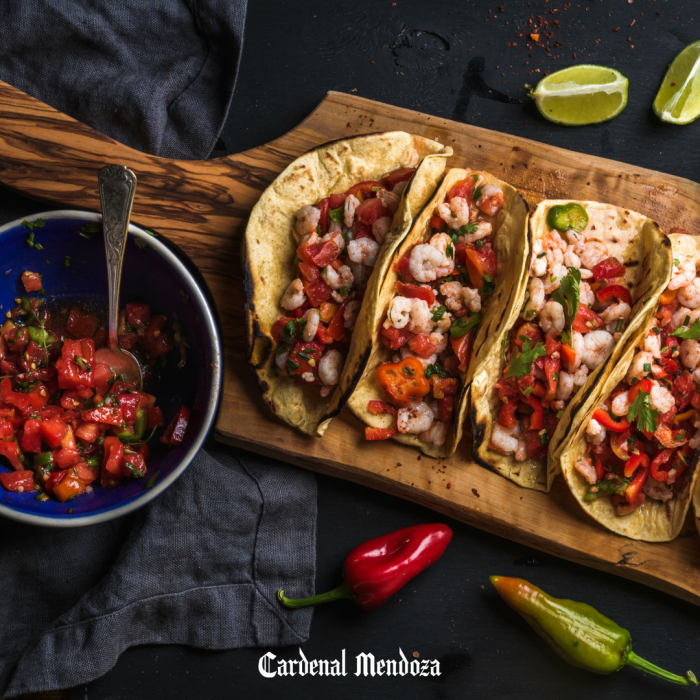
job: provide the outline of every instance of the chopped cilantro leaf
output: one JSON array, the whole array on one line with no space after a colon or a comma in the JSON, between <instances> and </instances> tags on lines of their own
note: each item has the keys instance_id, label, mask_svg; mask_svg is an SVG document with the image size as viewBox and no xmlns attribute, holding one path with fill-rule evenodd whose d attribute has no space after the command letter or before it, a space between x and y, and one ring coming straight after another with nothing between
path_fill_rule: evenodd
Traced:
<instances>
[{"instance_id":1,"label":"chopped cilantro leaf","mask_svg":"<svg viewBox=\"0 0 700 700\"><path fill-rule=\"evenodd\" d=\"M692 339L696 340L700 339L700 320L696 319L693 323L691 327L684 330L683 328L679 328L672 332L670 335L686 339ZM685 324L686 326L689 319L687 315Z\"/></svg>"},{"instance_id":2,"label":"chopped cilantro leaf","mask_svg":"<svg viewBox=\"0 0 700 700\"><path fill-rule=\"evenodd\" d=\"M531 371L533 362L538 358L546 355L546 351L544 345L538 341L533 349L530 338L526 338L521 351L517 357L513 357L506 373L506 378L514 377L518 378L527 374Z\"/></svg>"},{"instance_id":3,"label":"chopped cilantro leaf","mask_svg":"<svg viewBox=\"0 0 700 700\"><path fill-rule=\"evenodd\" d=\"M649 396L649 392L642 391L640 390L631 405L628 412L628 418L631 422L636 420L637 429L640 431L655 432L658 426L658 412L650 407Z\"/></svg>"}]
</instances>

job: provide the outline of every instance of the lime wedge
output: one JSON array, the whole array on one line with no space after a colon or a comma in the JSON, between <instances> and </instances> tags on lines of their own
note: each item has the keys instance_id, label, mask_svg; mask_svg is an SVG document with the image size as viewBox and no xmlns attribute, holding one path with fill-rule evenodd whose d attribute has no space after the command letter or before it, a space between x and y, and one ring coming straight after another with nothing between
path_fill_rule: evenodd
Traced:
<instances>
[{"instance_id":1,"label":"lime wedge","mask_svg":"<svg viewBox=\"0 0 700 700\"><path fill-rule=\"evenodd\" d=\"M686 124L695 120L700 116L700 40L688 45L674 58L667 71L653 104L654 111L663 121L675 124Z\"/></svg>"},{"instance_id":2,"label":"lime wedge","mask_svg":"<svg viewBox=\"0 0 700 700\"><path fill-rule=\"evenodd\" d=\"M529 95L535 100L540 113L547 119L560 124L577 126L597 123L609 120L621 113L627 104L628 90L628 80L618 71L602 66L582 64L563 69L543 78Z\"/></svg>"}]
</instances>

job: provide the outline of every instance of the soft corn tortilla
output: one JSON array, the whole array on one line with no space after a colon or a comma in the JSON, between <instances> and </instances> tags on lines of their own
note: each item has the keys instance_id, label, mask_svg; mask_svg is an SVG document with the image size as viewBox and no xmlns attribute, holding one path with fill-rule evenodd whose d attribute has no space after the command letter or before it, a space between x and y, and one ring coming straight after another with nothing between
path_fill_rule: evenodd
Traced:
<instances>
[{"instance_id":1,"label":"soft corn tortilla","mask_svg":"<svg viewBox=\"0 0 700 700\"><path fill-rule=\"evenodd\" d=\"M561 452L560 445L565 436L575 429L579 419L595 400L594 388L618 361L630 337L635 336L653 315L659 294L664 290L671 272L672 260L669 240L654 222L641 214L616 206L595 202L579 201L589 215L589 223L583 232L588 240L597 239L607 244L609 254L624 263L626 267L625 278L634 302L628 324L610 357L589 375L586 382L570 402L558 424L550 443L547 459L530 458L519 463L513 455L504 455L490 449L491 436L498 419L500 403L495 385L504 372L506 362L502 352L492 353L482 370L474 378L471 389L471 415L473 438L472 454L475 461L492 469L523 487L548 492L556 474L560 471L558 457ZM539 204L530 220L530 241L544 238L551 230L546 220L548 211L552 206L571 203L575 200L545 200ZM519 289L519 298L515 308L520 309L525 301L529 279L529 274ZM526 268L529 272L531 258L529 252ZM516 319L517 313L512 318L511 325Z\"/></svg>"},{"instance_id":2,"label":"soft corn tortilla","mask_svg":"<svg viewBox=\"0 0 700 700\"><path fill-rule=\"evenodd\" d=\"M254 370L264 400L275 415L308 435L322 435L331 419L342 407L361 374L368 355L369 337L358 320L339 382L327 397L321 398L318 385L296 386L290 378L278 372L274 361L277 345L270 334L272 326L282 314L279 301L288 286L298 275L296 252L298 245L293 234L296 213L303 205L313 205L330 194L344 192L355 183L368 180L378 180L385 174L409 162L411 149L415 149L421 161L403 196L367 286L360 317L373 304L377 281L382 279L394 250L408 230L412 219L433 191L444 170L446 157L452 154L452 149L432 140L402 132L389 132L335 141L304 154L288 166L265 191L251 213L246 232L246 288L247 357Z\"/></svg>"},{"instance_id":3,"label":"soft corn tortilla","mask_svg":"<svg viewBox=\"0 0 700 700\"><path fill-rule=\"evenodd\" d=\"M481 185L492 184L500 186L505 196L504 205L494 217L481 216L493 226L492 240L497 259L498 267L493 294L485 299L482 309L482 319L474 344L469 366L462 377L462 387L456 401L453 424L443 445L439 447L420 440L418 435L398 434L394 439L405 444L419 447L425 454L434 457L445 457L453 454L461 437L468 403L466 396L471 378L500 342L501 336L517 314L515 303L526 267L528 207L525 201L516 189L485 172L451 169L445 176L438 189L420 214L393 259L398 260L415 244L427 241L432 235L430 219L451 188L469 175L481 176ZM370 426L389 428L393 423L394 417L390 415L376 415L368 412L368 401L373 400L387 400L384 392L375 380L376 370L381 363L392 360L394 352L380 341L380 328L389 305L394 296L398 275L392 268L387 274L378 297L374 315L369 319L371 336L371 355L365 371L347 405L356 417Z\"/></svg>"},{"instance_id":4,"label":"soft corn tortilla","mask_svg":"<svg viewBox=\"0 0 700 700\"><path fill-rule=\"evenodd\" d=\"M647 497L640 507L628 515L618 516L610 498L603 496L593 501L585 501L584 497L588 490L589 484L574 467L578 455L587 455L586 428L593 412L611 393L625 376L640 343L653 323L657 305L656 299L651 317L630 338L619 361L600 383L594 399L588 403L582 417L562 444L561 467L569 488L585 512L611 531L634 539L652 542L670 541L678 535L684 523L697 482L700 473L697 468L698 452L693 457L682 493L672 500L665 503ZM696 255L700 254L700 241L694 242L676 234L670 234L674 254L689 252ZM663 289L667 286L671 271L663 281ZM688 252L687 243L691 246Z\"/></svg>"}]
</instances>

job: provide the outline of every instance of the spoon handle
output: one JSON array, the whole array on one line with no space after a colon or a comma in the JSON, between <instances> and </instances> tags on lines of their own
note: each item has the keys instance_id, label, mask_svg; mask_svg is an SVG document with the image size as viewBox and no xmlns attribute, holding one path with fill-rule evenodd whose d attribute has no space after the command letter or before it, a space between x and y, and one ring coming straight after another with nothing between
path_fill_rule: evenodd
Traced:
<instances>
[{"instance_id":1,"label":"spoon handle","mask_svg":"<svg viewBox=\"0 0 700 700\"><path fill-rule=\"evenodd\" d=\"M120 286L123 258L127 240L128 228L135 193L136 177L132 171L123 165L113 164L103 167L99 172L98 180L103 220L102 219L107 263L109 298L109 344L111 349L118 350L117 336Z\"/></svg>"}]
</instances>

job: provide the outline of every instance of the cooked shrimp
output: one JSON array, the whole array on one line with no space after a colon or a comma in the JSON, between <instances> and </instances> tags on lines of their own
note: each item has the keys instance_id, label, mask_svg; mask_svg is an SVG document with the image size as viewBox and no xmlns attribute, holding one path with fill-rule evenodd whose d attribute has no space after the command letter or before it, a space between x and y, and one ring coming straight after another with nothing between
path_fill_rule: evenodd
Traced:
<instances>
[{"instance_id":1,"label":"cooked shrimp","mask_svg":"<svg viewBox=\"0 0 700 700\"><path fill-rule=\"evenodd\" d=\"M626 382L631 385L645 378L651 371L653 364L654 357L651 352L643 351L639 351L634 357L626 375Z\"/></svg>"},{"instance_id":2,"label":"cooked shrimp","mask_svg":"<svg viewBox=\"0 0 700 700\"><path fill-rule=\"evenodd\" d=\"M399 408L397 419L397 430L402 433L418 434L423 433L430 429L434 421L434 415L429 405L421 401L413 401L409 407Z\"/></svg>"},{"instance_id":3,"label":"cooked shrimp","mask_svg":"<svg viewBox=\"0 0 700 700\"><path fill-rule=\"evenodd\" d=\"M655 382L651 389L649 397L649 403L652 409L656 410L661 414L666 413L672 409L675 405L675 400L672 393L664 387L656 383Z\"/></svg>"},{"instance_id":4,"label":"cooked shrimp","mask_svg":"<svg viewBox=\"0 0 700 700\"><path fill-rule=\"evenodd\" d=\"M577 370L581 365L582 360L585 349L584 337L581 333L575 332L573 334L573 340L572 347L575 356L573 362L569 363L565 354L563 363L566 369L570 372ZM586 368L586 374L588 371L587 366Z\"/></svg>"},{"instance_id":5,"label":"cooked shrimp","mask_svg":"<svg viewBox=\"0 0 700 700\"><path fill-rule=\"evenodd\" d=\"M518 438L512 432L518 428L513 429L509 429L497 424L496 424L493 430L489 447L495 451L505 455L514 454L518 447Z\"/></svg>"},{"instance_id":6,"label":"cooked shrimp","mask_svg":"<svg viewBox=\"0 0 700 700\"><path fill-rule=\"evenodd\" d=\"M344 327L349 330L353 331L361 306L361 302L353 300L347 303L343 313L344 323Z\"/></svg>"},{"instance_id":7,"label":"cooked shrimp","mask_svg":"<svg viewBox=\"0 0 700 700\"><path fill-rule=\"evenodd\" d=\"M693 436L689 441L689 447L694 450L697 450L700 446L700 430L696 430L695 434Z\"/></svg>"},{"instance_id":8,"label":"cooked shrimp","mask_svg":"<svg viewBox=\"0 0 700 700\"><path fill-rule=\"evenodd\" d=\"M539 324L544 332L557 336L561 334L565 325L565 315L562 305L556 301L547 301L539 314Z\"/></svg>"},{"instance_id":9,"label":"cooked shrimp","mask_svg":"<svg viewBox=\"0 0 700 700\"><path fill-rule=\"evenodd\" d=\"M419 282L424 283L433 281L440 277L446 276L450 274L454 271L454 260L446 257L445 254L432 245L426 244L418 244L411 252L409 259L409 270L414 278Z\"/></svg>"},{"instance_id":10,"label":"cooked shrimp","mask_svg":"<svg viewBox=\"0 0 700 700\"><path fill-rule=\"evenodd\" d=\"M301 243L302 239L306 236L316 232L321 214L320 210L313 206L307 205L300 208L296 213L296 222L294 228L294 234L298 243Z\"/></svg>"},{"instance_id":11,"label":"cooked shrimp","mask_svg":"<svg viewBox=\"0 0 700 700\"><path fill-rule=\"evenodd\" d=\"M526 320L530 320L538 314L545 304L545 295L543 281L536 277L531 279L528 284L528 296L521 312L521 316Z\"/></svg>"},{"instance_id":12,"label":"cooked shrimp","mask_svg":"<svg viewBox=\"0 0 700 700\"><path fill-rule=\"evenodd\" d=\"M391 227L392 221L391 217L387 216L383 216L378 218L372 226L372 234L377 242L381 245L384 242L385 238Z\"/></svg>"},{"instance_id":13,"label":"cooked shrimp","mask_svg":"<svg viewBox=\"0 0 700 700\"><path fill-rule=\"evenodd\" d=\"M585 282L581 282L579 292L579 300L580 304L590 307L596 302L596 297L594 292L589 284Z\"/></svg>"},{"instance_id":14,"label":"cooked shrimp","mask_svg":"<svg viewBox=\"0 0 700 700\"><path fill-rule=\"evenodd\" d=\"M424 300L415 298L410 300L412 304L408 324L408 331L418 334L423 333L429 333L433 327L432 316L428 303Z\"/></svg>"},{"instance_id":15,"label":"cooked shrimp","mask_svg":"<svg viewBox=\"0 0 700 700\"><path fill-rule=\"evenodd\" d=\"M445 306L449 309L455 311L463 307L463 287L459 281L449 281L441 284L439 289L441 294L445 297Z\"/></svg>"},{"instance_id":16,"label":"cooked shrimp","mask_svg":"<svg viewBox=\"0 0 700 700\"><path fill-rule=\"evenodd\" d=\"M590 458L582 456L579 456L576 460L574 465L576 469L584 478L591 486L597 482L597 473L595 468L592 463Z\"/></svg>"},{"instance_id":17,"label":"cooked shrimp","mask_svg":"<svg viewBox=\"0 0 700 700\"><path fill-rule=\"evenodd\" d=\"M666 484L651 478L648 478L644 484L642 490L646 495L655 500L666 501L674 497L674 492L671 488L667 488Z\"/></svg>"},{"instance_id":18,"label":"cooked shrimp","mask_svg":"<svg viewBox=\"0 0 700 700\"><path fill-rule=\"evenodd\" d=\"M533 240L532 259L530 270L530 277L541 277L547 272L547 264L546 255L543 250L542 239Z\"/></svg>"},{"instance_id":19,"label":"cooked shrimp","mask_svg":"<svg viewBox=\"0 0 700 700\"><path fill-rule=\"evenodd\" d=\"M695 262L691 259L686 257L678 266L674 263L671 279L668 285L669 290L676 290L691 284L695 278L696 274L696 269Z\"/></svg>"},{"instance_id":20,"label":"cooked shrimp","mask_svg":"<svg viewBox=\"0 0 700 700\"><path fill-rule=\"evenodd\" d=\"M700 308L692 310L682 306L673 314L669 323L672 329L675 330L682 326L692 326L695 321L696 320L700 319Z\"/></svg>"},{"instance_id":21,"label":"cooked shrimp","mask_svg":"<svg viewBox=\"0 0 700 700\"><path fill-rule=\"evenodd\" d=\"M551 271L555 265L561 265L564 261L564 255L559 248L550 248L546 250L546 257L548 265L548 269Z\"/></svg>"},{"instance_id":22,"label":"cooked shrimp","mask_svg":"<svg viewBox=\"0 0 700 700\"><path fill-rule=\"evenodd\" d=\"M348 252L348 256L353 262L360 263L369 266L373 266L376 262L377 257L381 246L373 239L366 237L364 238L356 239L349 242L347 248Z\"/></svg>"},{"instance_id":23,"label":"cooked shrimp","mask_svg":"<svg viewBox=\"0 0 700 700\"><path fill-rule=\"evenodd\" d=\"M355 212L360 203L358 198L351 194L346 197L344 204L344 223L347 228L351 228L353 225L355 216Z\"/></svg>"},{"instance_id":24,"label":"cooked shrimp","mask_svg":"<svg viewBox=\"0 0 700 700\"><path fill-rule=\"evenodd\" d=\"M612 402L612 410L613 414L619 417L627 415L630 407L630 403L627 390L615 396Z\"/></svg>"},{"instance_id":25,"label":"cooked shrimp","mask_svg":"<svg viewBox=\"0 0 700 700\"><path fill-rule=\"evenodd\" d=\"M611 353L614 347L615 342L611 334L603 330L596 330L584 335L584 351L582 359L583 363L591 370L595 369L603 363Z\"/></svg>"},{"instance_id":26,"label":"cooked shrimp","mask_svg":"<svg viewBox=\"0 0 700 700\"><path fill-rule=\"evenodd\" d=\"M554 291L559 288L561 281L568 273L568 269L564 264L556 263L552 268L548 270L548 273L545 277L543 283L546 294L550 294Z\"/></svg>"},{"instance_id":27,"label":"cooked shrimp","mask_svg":"<svg viewBox=\"0 0 700 700\"><path fill-rule=\"evenodd\" d=\"M275 363L278 369L282 371L286 371L287 360L288 360L290 353L289 349L276 355L275 359Z\"/></svg>"},{"instance_id":28,"label":"cooked shrimp","mask_svg":"<svg viewBox=\"0 0 700 700\"><path fill-rule=\"evenodd\" d=\"M470 206L466 199L462 197L453 197L449 203L440 203L437 208L438 214L448 225L451 229L457 229L469 223L470 219Z\"/></svg>"},{"instance_id":29,"label":"cooked shrimp","mask_svg":"<svg viewBox=\"0 0 700 700\"><path fill-rule=\"evenodd\" d=\"M691 283L685 286L681 287L678 291L677 297L680 303L681 304L688 308L693 309L700 307L700 278L696 277Z\"/></svg>"},{"instance_id":30,"label":"cooked shrimp","mask_svg":"<svg viewBox=\"0 0 700 700\"><path fill-rule=\"evenodd\" d=\"M651 353L655 357L660 356L661 340L659 335L652 331L653 332L648 333L643 342L642 347L643 350Z\"/></svg>"},{"instance_id":31,"label":"cooked shrimp","mask_svg":"<svg viewBox=\"0 0 700 700\"><path fill-rule=\"evenodd\" d=\"M583 386L587 379L589 371L587 365L581 365L573 374L574 386L579 387Z\"/></svg>"},{"instance_id":32,"label":"cooked shrimp","mask_svg":"<svg viewBox=\"0 0 700 700\"><path fill-rule=\"evenodd\" d=\"M593 418L589 422L586 431L587 441L595 445L600 445L604 442L606 435L606 429Z\"/></svg>"},{"instance_id":33,"label":"cooked shrimp","mask_svg":"<svg viewBox=\"0 0 700 700\"><path fill-rule=\"evenodd\" d=\"M334 230L330 231L320 239L323 242L332 241L337 245L340 250L344 249L346 244L341 232L335 228ZM340 226L335 222L331 222L331 225Z\"/></svg>"},{"instance_id":34,"label":"cooked shrimp","mask_svg":"<svg viewBox=\"0 0 700 700\"><path fill-rule=\"evenodd\" d=\"M306 299L302 280L298 278L292 281L280 300L280 306L285 309L292 310L302 306Z\"/></svg>"},{"instance_id":35,"label":"cooked shrimp","mask_svg":"<svg viewBox=\"0 0 700 700\"><path fill-rule=\"evenodd\" d=\"M315 377L313 373L314 372L305 372L301 374L302 379L307 382L310 383L315 381Z\"/></svg>"},{"instance_id":36,"label":"cooked shrimp","mask_svg":"<svg viewBox=\"0 0 700 700\"><path fill-rule=\"evenodd\" d=\"M581 267L581 261L577 254L574 251L574 245L569 245L566 250L563 257L563 261L566 266L570 268L572 267L577 269Z\"/></svg>"},{"instance_id":37,"label":"cooked shrimp","mask_svg":"<svg viewBox=\"0 0 700 700\"><path fill-rule=\"evenodd\" d=\"M556 230L553 230L543 237L543 248L545 251L558 250L563 254L567 250L567 245Z\"/></svg>"},{"instance_id":38,"label":"cooked shrimp","mask_svg":"<svg viewBox=\"0 0 700 700\"><path fill-rule=\"evenodd\" d=\"M437 233L430 238L428 244L434 247L438 250L444 255L446 255L447 247L452 245L452 240L451 236L445 233Z\"/></svg>"},{"instance_id":39,"label":"cooked shrimp","mask_svg":"<svg viewBox=\"0 0 700 700\"><path fill-rule=\"evenodd\" d=\"M409 167L414 168L418 165L419 161L419 156L417 151L415 148L411 148L408 154L407 161L403 163L404 167Z\"/></svg>"},{"instance_id":40,"label":"cooked shrimp","mask_svg":"<svg viewBox=\"0 0 700 700\"><path fill-rule=\"evenodd\" d=\"M399 329L403 328L408 324L412 307L412 300L406 297L400 296L396 296L391 300L387 314L387 317L391 325L395 328Z\"/></svg>"},{"instance_id":41,"label":"cooked shrimp","mask_svg":"<svg viewBox=\"0 0 700 700\"><path fill-rule=\"evenodd\" d=\"M481 310L481 299L478 290L468 287L463 287L463 296L464 304L471 312L476 313Z\"/></svg>"},{"instance_id":42,"label":"cooked shrimp","mask_svg":"<svg viewBox=\"0 0 700 700\"><path fill-rule=\"evenodd\" d=\"M476 202L476 206L485 214L489 216L494 216L503 205L505 201L504 193L501 188L493 184L487 184L481 189L482 195Z\"/></svg>"},{"instance_id":43,"label":"cooked shrimp","mask_svg":"<svg viewBox=\"0 0 700 700\"><path fill-rule=\"evenodd\" d=\"M492 227L490 223L483 221L478 221L473 223L477 228L475 232L458 236L459 241L469 244L471 244L490 235L492 231Z\"/></svg>"},{"instance_id":44,"label":"cooked shrimp","mask_svg":"<svg viewBox=\"0 0 700 700\"><path fill-rule=\"evenodd\" d=\"M400 201L400 193L396 192L391 192L382 189L377 192L377 196L383 203L384 209L389 215L393 215L398 208ZM397 183L397 185L395 189L399 188Z\"/></svg>"},{"instance_id":45,"label":"cooked shrimp","mask_svg":"<svg viewBox=\"0 0 700 700\"><path fill-rule=\"evenodd\" d=\"M606 330L612 333L616 331L619 320L620 321L626 322L629 317L631 310L630 306L624 302L619 302L613 304L605 309L601 314L601 318L606 324Z\"/></svg>"},{"instance_id":46,"label":"cooked shrimp","mask_svg":"<svg viewBox=\"0 0 700 700\"><path fill-rule=\"evenodd\" d=\"M565 401L569 399L574 389L574 376L564 371L560 371L556 390L555 399L558 400Z\"/></svg>"},{"instance_id":47,"label":"cooked shrimp","mask_svg":"<svg viewBox=\"0 0 700 700\"><path fill-rule=\"evenodd\" d=\"M336 270L330 264L321 270L321 276L326 283L331 289L336 290L340 289L342 287L351 287L354 281L354 277L350 268L346 265L342 265Z\"/></svg>"},{"instance_id":48,"label":"cooked shrimp","mask_svg":"<svg viewBox=\"0 0 700 700\"><path fill-rule=\"evenodd\" d=\"M447 423L436 420L428 430L419 434L419 439L424 442L438 446L442 446L445 442L449 426Z\"/></svg>"},{"instance_id":49,"label":"cooked shrimp","mask_svg":"<svg viewBox=\"0 0 700 700\"><path fill-rule=\"evenodd\" d=\"M608 257L608 250L604 243L597 241L589 241L581 243L575 244L574 250L580 260L583 267L592 270L595 265Z\"/></svg>"},{"instance_id":50,"label":"cooked shrimp","mask_svg":"<svg viewBox=\"0 0 700 700\"><path fill-rule=\"evenodd\" d=\"M353 275L354 283L355 287L359 289L364 289L364 288L372 270L368 270L367 267L360 263L356 263L348 259L347 264Z\"/></svg>"},{"instance_id":51,"label":"cooked shrimp","mask_svg":"<svg viewBox=\"0 0 700 700\"><path fill-rule=\"evenodd\" d=\"M306 321L303 331L303 337L304 341L309 342L315 338L319 326L320 318L320 312L314 308L310 308L305 313L303 317Z\"/></svg>"},{"instance_id":52,"label":"cooked shrimp","mask_svg":"<svg viewBox=\"0 0 700 700\"><path fill-rule=\"evenodd\" d=\"M680 346L680 356L683 366L691 370L696 369L700 363L700 345L697 340L689 339L684 339Z\"/></svg>"},{"instance_id":53,"label":"cooked shrimp","mask_svg":"<svg viewBox=\"0 0 700 700\"><path fill-rule=\"evenodd\" d=\"M449 336L441 332L436 331L429 334L429 341L435 346L435 350L438 355L443 352L447 349Z\"/></svg>"},{"instance_id":54,"label":"cooked shrimp","mask_svg":"<svg viewBox=\"0 0 700 700\"><path fill-rule=\"evenodd\" d=\"M319 362L318 367L319 378L324 385L331 386L338 384L341 372L345 361L342 354L338 350L332 349L325 353Z\"/></svg>"}]
</instances>

